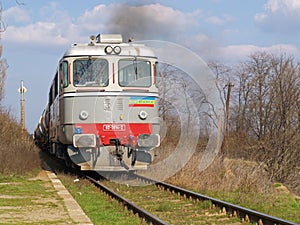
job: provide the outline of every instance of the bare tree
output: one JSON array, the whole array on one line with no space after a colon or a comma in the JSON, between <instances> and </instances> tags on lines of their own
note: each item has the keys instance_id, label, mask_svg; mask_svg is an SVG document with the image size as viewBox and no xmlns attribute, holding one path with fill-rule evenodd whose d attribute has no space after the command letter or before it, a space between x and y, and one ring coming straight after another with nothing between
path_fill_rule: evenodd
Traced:
<instances>
[{"instance_id":1,"label":"bare tree","mask_svg":"<svg viewBox=\"0 0 300 225\"><path fill-rule=\"evenodd\" d=\"M2 51L3 47L1 43L0 46L0 107L4 97L4 90L6 74L6 69L7 65L6 60L2 58ZM0 41L1 39L1 33L5 31L6 27L3 25L2 16L2 3L0 2L0 36Z\"/></svg>"},{"instance_id":2,"label":"bare tree","mask_svg":"<svg viewBox=\"0 0 300 225\"><path fill-rule=\"evenodd\" d=\"M173 125L180 126L184 125L189 127L188 131L193 133L193 129L200 126L201 130L200 131L202 135L208 135L209 121L209 104L204 93L195 81L183 71L173 66L169 65L161 64L160 67L160 77L158 85L160 90L160 114L164 121L168 123L168 125ZM199 120L199 116L201 119Z\"/></svg>"},{"instance_id":3,"label":"bare tree","mask_svg":"<svg viewBox=\"0 0 300 225\"><path fill-rule=\"evenodd\" d=\"M292 170L294 170L299 163L299 134L298 129L299 125L298 114L299 116L298 106L300 99L300 69L299 64L295 65L293 57L287 57L284 55L272 58L272 76L270 80L270 85L271 89L270 94L270 98L272 98L272 104L269 108L269 119L266 124L268 132L268 140L270 140L270 146L273 146L270 153L274 156L266 162L271 171L273 176L276 180L283 181L287 179Z\"/></svg>"},{"instance_id":4,"label":"bare tree","mask_svg":"<svg viewBox=\"0 0 300 225\"><path fill-rule=\"evenodd\" d=\"M245 133L245 137L252 146L256 160L263 162L267 165L267 170L271 173L271 178L278 181L282 181L286 180L291 172L299 163L299 123L300 79L299 75L300 68L299 64L295 64L293 57L288 57L284 55L277 56L263 52L259 52L250 56L249 60L241 64L235 75L239 81L238 94L234 97L238 98L233 117L237 118L235 127Z\"/></svg>"},{"instance_id":5,"label":"bare tree","mask_svg":"<svg viewBox=\"0 0 300 225\"><path fill-rule=\"evenodd\" d=\"M233 76L231 75L232 71L232 68L220 63L211 61L213 62L211 62L208 63L209 68L212 70L215 76L217 83L217 88L219 92L219 95L223 105L224 110L225 108L227 92L225 87L230 83L233 81Z\"/></svg>"},{"instance_id":6,"label":"bare tree","mask_svg":"<svg viewBox=\"0 0 300 225\"><path fill-rule=\"evenodd\" d=\"M172 89L172 84L170 80L172 76L176 71L175 68L170 66L171 65L164 64L160 64L160 71L159 75L158 84L160 94L160 98L159 109L160 115L164 121L168 121L168 116L172 110L172 98L171 100L172 94L169 93Z\"/></svg>"}]
</instances>

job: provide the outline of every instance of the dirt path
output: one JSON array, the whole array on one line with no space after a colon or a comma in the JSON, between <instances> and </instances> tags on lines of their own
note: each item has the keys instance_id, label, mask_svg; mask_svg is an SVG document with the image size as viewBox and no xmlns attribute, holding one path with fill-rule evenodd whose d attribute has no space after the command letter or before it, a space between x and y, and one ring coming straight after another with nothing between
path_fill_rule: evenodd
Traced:
<instances>
[{"instance_id":1,"label":"dirt path","mask_svg":"<svg viewBox=\"0 0 300 225\"><path fill-rule=\"evenodd\" d=\"M15 182L0 182L0 224L58 224L92 224L88 217L84 213L76 202L64 187L56 176L56 175L46 170L42 170L37 177L26 181Z\"/></svg>"}]
</instances>

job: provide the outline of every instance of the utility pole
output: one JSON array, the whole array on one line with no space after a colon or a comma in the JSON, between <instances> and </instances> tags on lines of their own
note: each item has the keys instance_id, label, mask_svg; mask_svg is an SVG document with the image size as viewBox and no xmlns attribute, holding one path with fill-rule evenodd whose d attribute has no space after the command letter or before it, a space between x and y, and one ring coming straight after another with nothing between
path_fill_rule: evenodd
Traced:
<instances>
[{"instance_id":1,"label":"utility pole","mask_svg":"<svg viewBox=\"0 0 300 225\"><path fill-rule=\"evenodd\" d=\"M24 95L27 91L27 89L25 88L23 80L21 80L20 87L18 90L18 91L20 94L20 117L21 123L20 121L22 132L25 131L25 102Z\"/></svg>"},{"instance_id":2,"label":"utility pole","mask_svg":"<svg viewBox=\"0 0 300 225\"><path fill-rule=\"evenodd\" d=\"M231 93L231 89L234 85L230 82L226 85L228 89L227 93L225 115L224 133L224 136L221 148L222 157L223 155L224 157L226 144L227 139L226 141L228 134L228 125L229 115L230 101Z\"/></svg>"}]
</instances>

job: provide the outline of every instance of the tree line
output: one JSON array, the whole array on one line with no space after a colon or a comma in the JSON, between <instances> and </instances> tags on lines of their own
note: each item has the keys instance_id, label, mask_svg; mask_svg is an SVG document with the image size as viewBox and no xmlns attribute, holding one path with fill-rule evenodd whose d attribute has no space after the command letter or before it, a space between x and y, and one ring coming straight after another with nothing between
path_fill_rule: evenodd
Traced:
<instances>
[{"instance_id":1,"label":"tree line","mask_svg":"<svg viewBox=\"0 0 300 225\"><path fill-rule=\"evenodd\" d=\"M294 57L283 54L277 55L265 52L258 52L249 56L248 59L233 68L215 63L211 63L210 65L223 85L230 83L234 83L230 104L229 131L228 135L233 142L239 143L240 148L236 151L244 151L249 154L240 154L258 162L268 171L272 180L280 182L284 182L299 172L300 162L300 63L296 61ZM233 146L227 146L228 149Z\"/></svg>"},{"instance_id":2,"label":"tree line","mask_svg":"<svg viewBox=\"0 0 300 225\"><path fill-rule=\"evenodd\" d=\"M216 84L220 93L219 95L223 102L224 110L228 96L228 86L232 84L232 90L229 103L228 129L226 145L225 157L237 157L255 161L266 170L269 172L271 181L283 182L290 180L294 177L296 173L300 173L300 75L300 63L296 61L294 57L283 54L278 55L265 52L256 52L248 57L245 61L233 66L229 66L214 62L209 63L210 68L216 76ZM190 114L189 105L185 99L190 98L193 100L193 104L199 109L199 114L201 130L201 138L207 138L209 131L208 123L209 115L202 112L209 109L205 95L192 79L177 68L173 68L169 65L163 65L160 69L162 79L160 81L161 101L160 108L161 116L171 127L180 122L174 111ZM171 104L181 98L181 108L174 109ZM187 115L192 124L198 121L193 121L194 115ZM174 87L176 92L181 94L174 94Z\"/></svg>"}]
</instances>

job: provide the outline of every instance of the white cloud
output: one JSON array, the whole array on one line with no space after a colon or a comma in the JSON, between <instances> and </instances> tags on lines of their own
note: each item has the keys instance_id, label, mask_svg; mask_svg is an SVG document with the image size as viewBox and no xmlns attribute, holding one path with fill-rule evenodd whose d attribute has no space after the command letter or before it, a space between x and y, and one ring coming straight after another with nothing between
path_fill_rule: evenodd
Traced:
<instances>
[{"instance_id":1,"label":"white cloud","mask_svg":"<svg viewBox=\"0 0 300 225\"><path fill-rule=\"evenodd\" d=\"M265 10L274 13L282 11L289 12L293 11L297 10L296 11L300 10L300 4L299 0L269 0L264 6Z\"/></svg>"},{"instance_id":2,"label":"white cloud","mask_svg":"<svg viewBox=\"0 0 300 225\"><path fill-rule=\"evenodd\" d=\"M8 25L8 26L12 23L26 23L30 22L30 17L29 13L25 10L19 7L12 7L8 9L4 11L3 10L2 19L6 25L7 23Z\"/></svg>"},{"instance_id":3,"label":"white cloud","mask_svg":"<svg viewBox=\"0 0 300 225\"><path fill-rule=\"evenodd\" d=\"M269 0L264 6L264 12L256 14L254 18L256 23L263 29L267 31L278 32L282 32L295 33L300 32L300 0Z\"/></svg>"},{"instance_id":4,"label":"white cloud","mask_svg":"<svg viewBox=\"0 0 300 225\"><path fill-rule=\"evenodd\" d=\"M292 45L275 45L264 47L253 45L232 45L228 46L222 47L218 50L219 56L217 56L217 60L219 60L223 62L228 62L230 63L242 61L246 59L252 54L256 52L266 52L275 54L279 54L283 53L296 57L300 57L300 52L298 48Z\"/></svg>"},{"instance_id":5,"label":"white cloud","mask_svg":"<svg viewBox=\"0 0 300 225\"><path fill-rule=\"evenodd\" d=\"M40 12L46 13L45 20L39 21L20 26L10 26L3 36L4 40L18 44L37 45L46 43L52 46L56 45L59 46L73 42L87 41L87 39L91 34L106 33L122 33L126 39L133 35L136 40L151 39L159 39L175 41L178 36L189 35L193 32L198 25L198 18L201 13L198 9L191 13L184 13L178 10L159 4L155 4L135 6L118 4L105 5L101 4L96 6L92 9L85 12L77 18L71 18L67 11L61 11L56 4L49 4L42 8ZM30 14L25 11L22 13L28 17L26 21L30 21Z\"/></svg>"},{"instance_id":6,"label":"white cloud","mask_svg":"<svg viewBox=\"0 0 300 225\"><path fill-rule=\"evenodd\" d=\"M240 60L248 56L253 52L258 51L272 51L280 49L292 54L299 55L298 49L290 45L276 45L263 48L253 45L235 45L224 47L220 47L220 42L200 31L199 19L203 17L202 11L196 10L191 13L187 13L159 4L154 4L135 6L116 4L105 5L101 4L85 12L77 18L72 18L67 12L59 10L58 6L54 4L49 4L41 10L48 15L46 21L40 21L23 25L9 26L6 31L2 36L4 41L12 43L16 46L22 46L42 48L59 48L62 46L66 46L74 42L87 42L88 38L91 34L106 33L110 32L117 33L122 33L125 39L133 35L138 40L163 40L172 41L185 46L207 59L223 58L223 60ZM282 6L278 3L292 3L286 5L286 9L300 11L300 7L297 1L287 0L269 0L265 7L265 12L257 15L256 20L260 25L265 24L279 11L282 11ZM205 21L208 22L221 25L234 19L228 15L224 15L219 17L210 17ZM24 10L14 7L5 11L7 18L12 18L13 12L21 10L23 16L23 21L31 22L30 14ZM228 29L223 32L234 32Z\"/></svg>"},{"instance_id":7,"label":"white cloud","mask_svg":"<svg viewBox=\"0 0 300 225\"><path fill-rule=\"evenodd\" d=\"M4 20L7 18L11 21L14 21L13 25L8 24L7 28L3 34L2 33L2 38L6 43L10 43L15 48L21 49L22 47L29 48L43 48L41 49L49 48L53 49L53 46L58 46L67 45L79 39L79 33L76 25L72 23L72 20L68 13L58 10L57 4L50 4L42 8L41 8L39 12L34 12L35 14L33 17L30 12L25 10L20 7L14 7L10 8L4 12ZM45 20L41 20L33 23L33 19L39 14L44 14L41 18L45 18ZM18 23L19 20L23 23Z\"/></svg>"},{"instance_id":8,"label":"white cloud","mask_svg":"<svg viewBox=\"0 0 300 225\"><path fill-rule=\"evenodd\" d=\"M105 32L105 28L106 30L109 23L108 18L110 12L115 9L110 4L109 6L103 5L96 5L92 10L86 11L79 17L77 21L78 27L84 31L87 32Z\"/></svg>"},{"instance_id":9,"label":"white cloud","mask_svg":"<svg viewBox=\"0 0 300 225\"><path fill-rule=\"evenodd\" d=\"M46 45L51 46L56 45L60 45L68 43L68 42L67 38L62 37L57 26L57 24L53 23L42 22L38 22L36 23L21 27L8 27L6 31L4 32L3 37L4 41L14 42L18 44L21 44L36 45L40 47L42 45Z\"/></svg>"}]
</instances>

